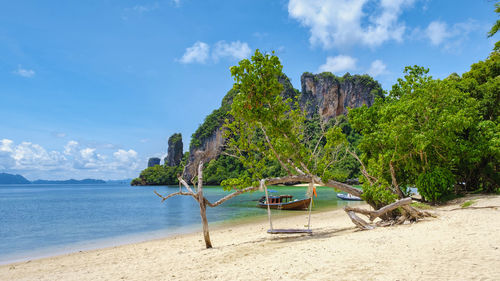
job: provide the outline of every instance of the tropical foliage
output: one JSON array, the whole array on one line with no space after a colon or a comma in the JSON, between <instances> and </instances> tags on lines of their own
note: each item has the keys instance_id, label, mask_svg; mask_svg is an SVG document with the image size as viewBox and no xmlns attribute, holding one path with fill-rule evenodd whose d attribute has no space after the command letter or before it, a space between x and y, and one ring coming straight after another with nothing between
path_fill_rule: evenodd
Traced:
<instances>
[{"instance_id":1,"label":"tropical foliage","mask_svg":"<svg viewBox=\"0 0 500 281\"><path fill-rule=\"evenodd\" d=\"M439 201L454 192L477 190L493 191L498 185L498 161L500 154L498 113L500 63L498 53L494 52L487 60L473 65L470 72L465 73L462 77L455 75L443 80L435 79L427 75L428 70L417 66L405 68L405 77L399 80L385 100L380 99L370 108L364 107L351 110L349 116L352 126L363 135L358 148L363 152L361 158L367 165L369 173L377 179L376 185L388 186L392 182L392 188L399 188L409 186L417 186L421 195L428 201Z\"/></svg>"}]
</instances>

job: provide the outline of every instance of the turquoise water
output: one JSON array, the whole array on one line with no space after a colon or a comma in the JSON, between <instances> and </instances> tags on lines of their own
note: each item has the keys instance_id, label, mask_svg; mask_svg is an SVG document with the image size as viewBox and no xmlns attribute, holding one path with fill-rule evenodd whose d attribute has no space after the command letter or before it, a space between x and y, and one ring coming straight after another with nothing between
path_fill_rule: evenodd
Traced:
<instances>
[{"instance_id":1,"label":"turquoise water","mask_svg":"<svg viewBox=\"0 0 500 281\"><path fill-rule=\"evenodd\" d=\"M5 263L64 253L72 252L147 240L179 233L191 232L201 228L198 204L190 196L176 196L163 203L152 191L156 190L162 194L167 194L178 191L178 187L155 186L135 187L124 185L103 184L99 185L0 185L0 263ZM209 223L214 223L266 215L267 210L255 207L258 200L264 192L254 192L238 196L215 208L208 208L207 213ZM318 188L318 198L314 200L315 204L314 211L341 206L349 203L336 199L336 193L330 188ZM290 194L299 199L305 196L306 187L272 187L280 194ZM219 187L204 187L204 194L212 202L228 194ZM276 216L302 211L273 211Z\"/></svg>"}]
</instances>

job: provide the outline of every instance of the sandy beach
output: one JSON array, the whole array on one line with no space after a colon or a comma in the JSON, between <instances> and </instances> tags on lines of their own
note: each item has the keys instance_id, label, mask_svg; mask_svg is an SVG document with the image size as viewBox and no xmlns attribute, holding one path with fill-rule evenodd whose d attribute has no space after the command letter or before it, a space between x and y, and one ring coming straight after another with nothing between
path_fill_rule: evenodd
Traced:
<instances>
[{"instance_id":1,"label":"sandy beach","mask_svg":"<svg viewBox=\"0 0 500 281\"><path fill-rule=\"evenodd\" d=\"M313 213L312 220L313 235L267 235L268 224L266 220L235 225L226 225L210 230L214 249L205 250L201 233L195 233L170 237L164 239L77 253L0 266L0 280L226 280L435 280L500 280L500 208L476 208L488 206L500 206L500 196L476 196L471 209L461 209L459 204L472 198L462 198L453 204L431 210L437 217L411 224L358 232L342 210ZM282 218L274 222L275 228L299 228L307 224L307 213L302 213L297 216Z\"/></svg>"}]
</instances>

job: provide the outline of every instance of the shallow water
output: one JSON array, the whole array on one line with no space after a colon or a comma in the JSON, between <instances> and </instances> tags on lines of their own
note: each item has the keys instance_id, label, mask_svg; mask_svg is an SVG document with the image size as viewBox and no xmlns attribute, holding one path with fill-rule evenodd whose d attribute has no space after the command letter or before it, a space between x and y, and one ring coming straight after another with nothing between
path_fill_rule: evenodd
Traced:
<instances>
[{"instance_id":1,"label":"shallow water","mask_svg":"<svg viewBox=\"0 0 500 281\"><path fill-rule=\"evenodd\" d=\"M178 191L178 187L156 186L131 187L126 185L102 184L98 185L0 185L0 263L5 263L64 253L79 251L153 239L180 233L191 232L200 228L199 205L190 196L179 196L169 199L164 203L153 193L154 189L163 194L167 194ZM256 207L257 201L264 193L259 191L238 196L215 208L208 208L207 212L208 220L211 224L225 221L238 220L266 215L267 210ZM314 211L342 206L348 203L337 199L333 188L317 188L318 198L314 199ZM291 194L298 199L305 198L306 187L272 187L279 194ZM228 194L219 187L204 187L204 194L212 202ZM274 216L278 216L302 211L274 211Z\"/></svg>"}]
</instances>

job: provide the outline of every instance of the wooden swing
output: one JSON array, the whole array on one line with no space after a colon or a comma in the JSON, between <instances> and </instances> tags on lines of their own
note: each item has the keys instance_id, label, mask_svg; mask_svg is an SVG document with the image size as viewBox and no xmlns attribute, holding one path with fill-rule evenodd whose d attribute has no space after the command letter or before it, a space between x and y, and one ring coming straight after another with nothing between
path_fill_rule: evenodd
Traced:
<instances>
[{"instance_id":1,"label":"wooden swing","mask_svg":"<svg viewBox=\"0 0 500 281\"><path fill-rule=\"evenodd\" d=\"M263 181L261 181L261 187L263 186L265 190L266 201L267 205L268 215L270 225L270 229L266 232L269 234L296 234L305 233L311 235L312 235L312 231L310 228L311 213L312 205L312 198L311 199L309 204L308 213L308 220L307 229L274 229L272 223L272 218L270 208L268 192L267 186L265 185ZM310 183L310 188L312 184L313 188L314 187L314 183ZM310 196L312 197L312 190L311 189L311 194Z\"/></svg>"}]
</instances>

